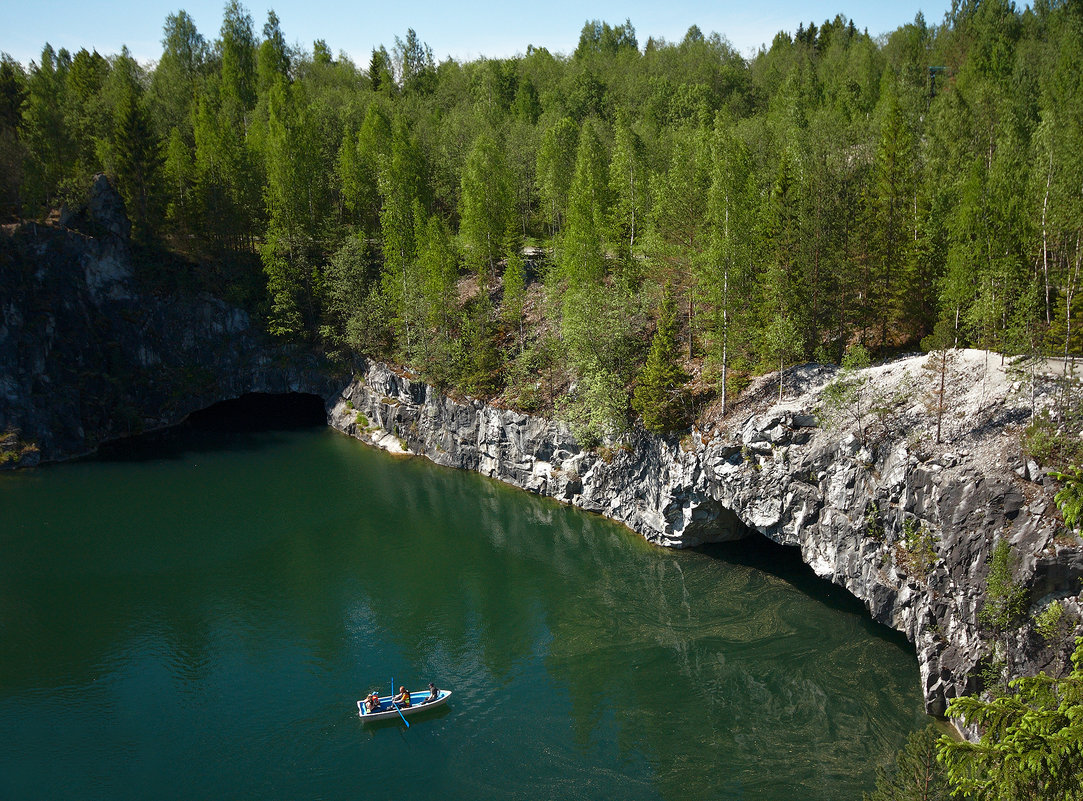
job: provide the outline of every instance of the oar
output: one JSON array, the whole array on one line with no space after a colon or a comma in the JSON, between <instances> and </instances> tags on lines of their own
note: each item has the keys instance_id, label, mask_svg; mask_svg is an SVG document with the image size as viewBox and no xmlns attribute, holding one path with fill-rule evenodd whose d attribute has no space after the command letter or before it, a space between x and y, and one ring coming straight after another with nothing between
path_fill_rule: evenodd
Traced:
<instances>
[{"instance_id":1,"label":"oar","mask_svg":"<svg viewBox=\"0 0 1083 801\"><path fill-rule=\"evenodd\" d=\"M392 677L391 688L391 704L396 710L399 714L407 728L409 728L409 723L404 716L401 710L397 705L394 700L395 691L394 688L394 682Z\"/></svg>"}]
</instances>

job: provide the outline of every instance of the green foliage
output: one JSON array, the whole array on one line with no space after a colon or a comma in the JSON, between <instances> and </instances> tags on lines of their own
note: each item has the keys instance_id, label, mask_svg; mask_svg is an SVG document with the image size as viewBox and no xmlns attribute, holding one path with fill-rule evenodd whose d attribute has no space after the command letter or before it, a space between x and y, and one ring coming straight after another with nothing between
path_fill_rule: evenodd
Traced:
<instances>
[{"instance_id":1,"label":"green foliage","mask_svg":"<svg viewBox=\"0 0 1083 801\"><path fill-rule=\"evenodd\" d=\"M352 237L342 243L323 268L322 299L323 319L319 331L321 339L332 352L339 353L349 347L348 334L352 327L361 327L355 321L365 307L367 297L372 291L378 275L379 268L370 244L362 238ZM369 343L368 352L374 352L373 343Z\"/></svg>"},{"instance_id":2,"label":"green foliage","mask_svg":"<svg viewBox=\"0 0 1083 801\"><path fill-rule=\"evenodd\" d=\"M563 317L561 330L564 346L564 358L573 371L574 383L558 404L558 412L570 425L583 447L591 447L606 438L619 435L627 429L629 397L626 387L632 376L631 306L630 298L613 289L593 283L567 291L562 297Z\"/></svg>"},{"instance_id":3,"label":"green foliage","mask_svg":"<svg viewBox=\"0 0 1083 801\"><path fill-rule=\"evenodd\" d=\"M1003 539L998 539L991 555L986 584L984 603L978 614L979 622L995 633L1002 633L1020 624L1026 608L1027 596L1026 588L1012 579L1012 555L1011 546Z\"/></svg>"},{"instance_id":4,"label":"green foliage","mask_svg":"<svg viewBox=\"0 0 1083 801\"><path fill-rule=\"evenodd\" d=\"M503 291L502 304L502 313L505 322L516 330L520 348L522 348L524 339L523 324L523 318L526 284L526 264L518 248L513 246L509 251L506 258L504 271L501 277Z\"/></svg>"},{"instance_id":5,"label":"green foliage","mask_svg":"<svg viewBox=\"0 0 1083 801\"><path fill-rule=\"evenodd\" d=\"M720 37L691 26L681 41L649 40L641 51L632 23L587 22L572 56L530 46L522 57L436 62L414 29L375 49L363 68L333 56L322 39L309 52L295 46L272 11L260 29L241 2L229 0L217 36L204 38L183 10L165 19L160 59L145 69L128 56L45 49L27 68L0 58L0 211L42 217L63 203L78 206L95 171L110 172L125 199L136 237L177 250L225 295L252 298L253 263L261 256L269 328L286 337L319 338L341 357L351 348L406 363L441 385L507 392L541 409L564 393L562 408L591 422L592 437L627 425L628 391L650 355L658 286L671 285L679 321L667 347L695 368L697 390L718 392L724 410L756 371L781 370L806 353L833 360L855 341L881 354L912 348L933 326L927 398L942 440L953 349L970 345L1069 358L1083 349L1083 250L1083 19L1073 3L1044 3L1032 9L1001 3L964 3L935 27L918 20L876 40L842 16L777 37L770 48L745 58ZM1066 388L1046 424L1032 426L1027 447L1055 470L1081 462L1079 389ZM896 399L862 399L852 365L831 391L840 420L888 425ZM354 237L370 245L364 277L353 286L334 256ZM523 242L539 248L529 258L545 276L549 305L525 304L528 271L518 260ZM543 351L544 379L529 380L526 364ZM482 278L459 282L460 260Z\"/></svg>"},{"instance_id":6,"label":"green foliage","mask_svg":"<svg viewBox=\"0 0 1083 801\"><path fill-rule=\"evenodd\" d=\"M875 503L870 503L865 515L865 520L866 530L869 536L881 541L884 537L884 527L879 508Z\"/></svg>"},{"instance_id":7,"label":"green foliage","mask_svg":"<svg viewBox=\"0 0 1083 801\"><path fill-rule=\"evenodd\" d=\"M502 374L502 362L495 341L496 327L492 318L492 310L486 296L473 304L464 319L463 346L465 352L460 372L459 388L472 396L487 398L498 392L503 383Z\"/></svg>"},{"instance_id":8,"label":"green foliage","mask_svg":"<svg viewBox=\"0 0 1083 801\"><path fill-rule=\"evenodd\" d=\"M953 348L954 336L947 319L942 319L936 323L933 332L922 340L922 348L930 354L922 367L927 387L925 394L925 405L930 414L934 415L936 420L936 434L935 441L939 444L942 440L943 417L952 400L952 391L948 380L955 358L955 353Z\"/></svg>"},{"instance_id":9,"label":"green foliage","mask_svg":"<svg viewBox=\"0 0 1083 801\"><path fill-rule=\"evenodd\" d=\"M869 410L869 399L865 397L865 386L868 382L868 377L859 372L870 366L871 360L868 352L862 345L858 344L848 349L842 360L842 369L824 389L819 413L830 426L841 426L844 422L857 427L863 443L865 439L865 429L863 418Z\"/></svg>"},{"instance_id":10,"label":"green foliage","mask_svg":"<svg viewBox=\"0 0 1083 801\"><path fill-rule=\"evenodd\" d=\"M909 517L904 520L903 529L901 562L904 569L913 576L924 579L939 558L936 547L937 543L937 537L923 520L919 525L915 523L915 519Z\"/></svg>"},{"instance_id":11,"label":"green foliage","mask_svg":"<svg viewBox=\"0 0 1083 801\"><path fill-rule=\"evenodd\" d=\"M1063 606L1058 599L1049 604L1034 617L1034 628L1047 643L1055 645L1060 635L1060 626L1064 612Z\"/></svg>"},{"instance_id":12,"label":"green foliage","mask_svg":"<svg viewBox=\"0 0 1083 801\"><path fill-rule=\"evenodd\" d=\"M117 187L123 198L133 225L133 238L142 241L150 241L157 232L162 217L160 176L162 164L161 145L153 129L142 98L142 91L135 82L126 85L116 111L112 142L112 161L117 180Z\"/></svg>"},{"instance_id":13,"label":"green foliage","mask_svg":"<svg viewBox=\"0 0 1083 801\"><path fill-rule=\"evenodd\" d=\"M1076 529L1083 525L1083 467L1073 466L1063 472L1053 473L1053 477L1062 483L1062 487L1055 496L1055 500L1061 510L1065 524L1070 529Z\"/></svg>"},{"instance_id":14,"label":"green foliage","mask_svg":"<svg viewBox=\"0 0 1083 801\"><path fill-rule=\"evenodd\" d=\"M783 386L785 366L787 361L797 355L800 351L800 338L796 323L793 318L781 314L771 319L763 338L766 355L778 360L779 370L779 402L783 397Z\"/></svg>"},{"instance_id":15,"label":"green foliage","mask_svg":"<svg viewBox=\"0 0 1083 801\"><path fill-rule=\"evenodd\" d=\"M503 153L491 136L484 133L475 141L462 172L459 210L460 214L460 233L465 259L469 268L477 274L484 287L496 274L497 263L502 254L504 236L514 211L511 189L511 177L505 165Z\"/></svg>"},{"instance_id":16,"label":"green foliage","mask_svg":"<svg viewBox=\"0 0 1083 801\"><path fill-rule=\"evenodd\" d=\"M1072 658L1073 668L1067 677L1057 678L1044 675L1018 678L1010 682L1008 694L988 701L966 696L954 699L948 707L948 715L980 728L981 734L978 744L944 737L938 743L939 757L957 794L981 801L1061 801L1083 797L1083 668L1083 641L1081 637Z\"/></svg>"},{"instance_id":17,"label":"green foliage","mask_svg":"<svg viewBox=\"0 0 1083 801\"><path fill-rule=\"evenodd\" d=\"M550 233L554 234L561 229L566 210L568 194L575 169L577 144L579 135L576 123L566 116L544 131L537 153L536 173L542 213L549 226Z\"/></svg>"},{"instance_id":18,"label":"green foliage","mask_svg":"<svg viewBox=\"0 0 1083 801\"><path fill-rule=\"evenodd\" d=\"M603 250L603 236L609 210L609 195L604 152L594 125L587 123L580 132L572 181L569 187L566 223L563 233L559 259L560 275L571 287L578 288L601 281L606 271Z\"/></svg>"},{"instance_id":19,"label":"green foliage","mask_svg":"<svg viewBox=\"0 0 1083 801\"><path fill-rule=\"evenodd\" d=\"M930 724L924 728L911 733L903 750L898 753L890 766L877 768L876 788L873 793L863 795L864 801L948 801L952 796L952 791L944 770L937 759L940 730L936 724Z\"/></svg>"},{"instance_id":20,"label":"green foliage","mask_svg":"<svg viewBox=\"0 0 1083 801\"><path fill-rule=\"evenodd\" d=\"M676 304L668 288L663 295L658 323L644 367L639 376L632 403L633 408L641 415L645 427L650 431L660 434L669 433L684 427L689 416L688 399L683 386L687 378L676 359L675 342L677 331Z\"/></svg>"}]
</instances>

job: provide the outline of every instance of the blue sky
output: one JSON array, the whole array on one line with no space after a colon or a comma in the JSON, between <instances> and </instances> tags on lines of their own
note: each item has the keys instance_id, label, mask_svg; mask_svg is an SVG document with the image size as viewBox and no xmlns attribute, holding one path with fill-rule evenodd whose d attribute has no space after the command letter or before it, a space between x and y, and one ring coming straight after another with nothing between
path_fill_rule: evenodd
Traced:
<instances>
[{"instance_id":1,"label":"blue sky","mask_svg":"<svg viewBox=\"0 0 1083 801\"><path fill-rule=\"evenodd\" d=\"M940 24L951 0L927 0L876 2L849 0L795 2L791 1L671 0L667 2L546 0L524 3L471 0L467 2L348 2L344 0L250 0L244 3L254 18L258 34L271 8L275 9L288 42L310 49L314 39L324 38L333 53L344 52L360 65L366 65L372 48L381 44L389 47L411 27L432 47L436 60L510 56L525 51L528 44L563 53L574 51L583 22L594 18L616 24L630 18L642 46L650 36L672 41L681 39L690 25L697 24L704 33L719 32L747 56L782 30L793 32L801 21L819 23L841 13L875 36L912 21L920 9L930 24ZM162 26L168 14L182 9L188 12L205 38L213 41L220 27L225 0L140 0L136 2L103 2L92 0L0 0L0 49L24 64L38 57L45 42L74 52L83 46L109 56L126 44L138 61L152 61L160 55Z\"/></svg>"}]
</instances>

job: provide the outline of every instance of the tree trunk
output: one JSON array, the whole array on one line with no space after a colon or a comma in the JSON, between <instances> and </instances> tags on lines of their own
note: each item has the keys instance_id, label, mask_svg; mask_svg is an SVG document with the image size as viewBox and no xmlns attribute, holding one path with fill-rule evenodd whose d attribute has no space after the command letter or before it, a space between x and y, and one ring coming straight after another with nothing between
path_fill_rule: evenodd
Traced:
<instances>
[{"instance_id":1,"label":"tree trunk","mask_svg":"<svg viewBox=\"0 0 1083 801\"><path fill-rule=\"evenodd\" d=\"M727 408L728 339L728 278L729 268L723 270L723 326L722 357L722 415L725 416Z\"/></svg>"},{"instance_id":2,"label":"tree trunk","mask_svg":"<svg viewBox=\"0 0 1083 801\"><path fill-rule=\"evenodd\" d=\"M944 398L946 378L947 352L946 347L941 353L940 388L939 388L937 408L937 424L936 443L941 444L941 433L942 419L944 408Z\"/></svg>"}]
</instances>

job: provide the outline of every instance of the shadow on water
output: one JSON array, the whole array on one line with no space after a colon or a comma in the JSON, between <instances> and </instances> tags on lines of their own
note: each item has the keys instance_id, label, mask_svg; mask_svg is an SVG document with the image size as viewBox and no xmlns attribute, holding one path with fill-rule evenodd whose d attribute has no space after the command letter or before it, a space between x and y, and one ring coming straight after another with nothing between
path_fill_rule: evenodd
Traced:
<instances>
[{"instance_id":1,"label":"shadow on water","mask_svg":"<svg viewBox=\"0 0 1083 801\"><path fill-rule=\"evenodd\" d=\"M915 649L904 634L871 618L863 602L847 590L816 574L801 558L799 549L795 546L781 545L754 532L742 540L704 545L692 550L719 561L755 569L783 581L805 595L833 610L857 616L863 627L869 634L892 643L909 652Z\"/></svg>"},{"instance_id":2,"label":"shadow on water","mask_svg":"<svg viewBox=\"0 0 1083 801\"><path fill-rule=\"evenodd\" d=\"M192 450L252 450L271 445L266 436L268 432L301 430L327 426L326 411L323 400L317 395L298 393L280 394L250 393L194 412L180 423L169 428L102 444L97 453L86 458L95 461L118 462L138 462L177 458L184 452Z\"/></svg>"}]
</instances>

